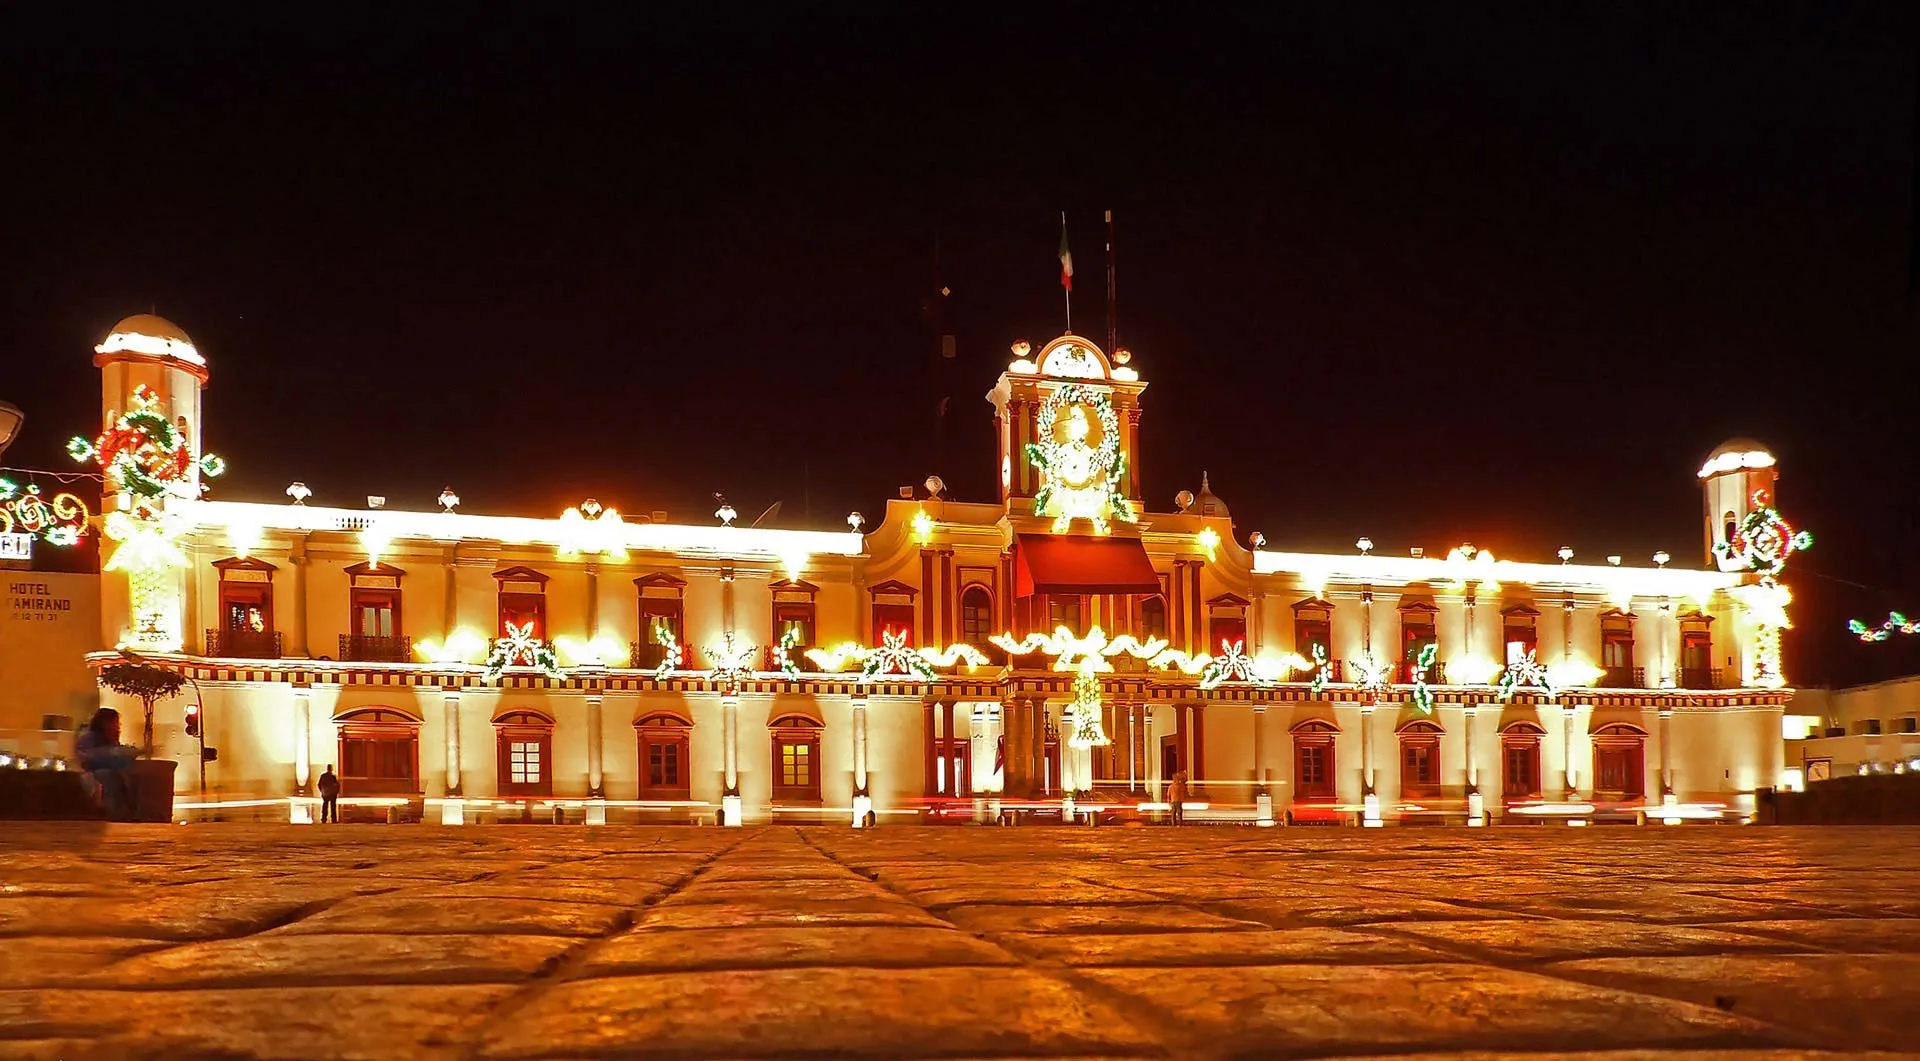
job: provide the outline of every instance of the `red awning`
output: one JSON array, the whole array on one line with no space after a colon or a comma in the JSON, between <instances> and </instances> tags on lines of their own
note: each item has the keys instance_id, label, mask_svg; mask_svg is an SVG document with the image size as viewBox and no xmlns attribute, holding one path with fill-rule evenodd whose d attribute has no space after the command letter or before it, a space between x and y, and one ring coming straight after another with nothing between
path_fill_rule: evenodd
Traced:
<instances>
[{"instance_id":1,"label":"red awning","mask_svg":"<svg viewBox=\"0 0 1920 1061\"><path fill-rule=\"evenodd\" d=\"M1024 597L1037 593L1097 594L1102 593L1160 593L1160 583L1139 539L1130 538L1035 534L1017 535L1017 594Z\"/></svg>"}]
</instances>

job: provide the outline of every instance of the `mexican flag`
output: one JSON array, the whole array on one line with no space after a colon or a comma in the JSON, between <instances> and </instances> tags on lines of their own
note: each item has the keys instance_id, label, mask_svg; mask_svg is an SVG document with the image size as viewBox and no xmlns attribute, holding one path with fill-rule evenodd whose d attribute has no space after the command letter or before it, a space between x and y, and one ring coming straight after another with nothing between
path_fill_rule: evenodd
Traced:
<instances>
[{"instance_id":1,"label":"mexican flag","mask_svg":"<svg viewBox=\"0 0 1920 1061\"><path fill-rule=\"evenodd\" d=\"M1066 291L1070 292L1072 288L1073 266L1071 253L1069 248L1064 213L1062 219L1062 232L1059 251L1059 258L1061 265L1061 284Z\"/></svg>"}]
</instances>

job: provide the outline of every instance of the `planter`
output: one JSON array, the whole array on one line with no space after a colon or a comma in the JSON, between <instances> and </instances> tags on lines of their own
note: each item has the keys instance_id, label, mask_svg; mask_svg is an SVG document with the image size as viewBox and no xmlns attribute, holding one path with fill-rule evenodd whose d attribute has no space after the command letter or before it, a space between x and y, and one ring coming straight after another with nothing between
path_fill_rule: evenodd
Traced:
<instances>
[{"instance_id":1,"label":"planter","mask_svg":"<svg viewBox=\"0 0 1920 1061\"><path fill-rule=\"evenodd\" d=\"M171 823L174 792L174 777L179 765L175 760L144 759L135 761L129 779L135 804L134 820L141 822Z\"/></svg>"}]
</instances>

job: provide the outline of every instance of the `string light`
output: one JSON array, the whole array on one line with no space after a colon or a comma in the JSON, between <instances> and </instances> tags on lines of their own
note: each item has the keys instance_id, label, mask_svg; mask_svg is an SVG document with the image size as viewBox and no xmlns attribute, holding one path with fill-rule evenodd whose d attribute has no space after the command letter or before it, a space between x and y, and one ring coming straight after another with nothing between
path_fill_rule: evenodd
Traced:
<instances>
[{"instance_id":1,"label":"string light","mask_svg":"<svg viewBox=\"0 0 1920 1061\"><path fill-rule=\"evenodd\" d=\"M773 651L775 669L788 679L796 679L800 677L801 671L796 651L801 641L799 629L790 626L781 635Z\"/></svg>"},{"instance_id":2,"label":"string light","mask_svg":"<svg viewBox=\"0 0 1920 1061\"><path fill-rule=\"evenodd\" d=\"M831 648L807 650L806 657L827 672L838 672L852 662L860 662L862 681L870 681L888 674L896 673L927 681L937 678L936 668L964 663L971 669L990 662L986 656L970 645L960 644L950 645L943 650L931 648L915 648L908 644L906 631L885 630L879 647L866 647L854 642L844 642Z\"/></svg>"},{"instance_id":3,"label":"string light","mask_svg":"<svg viewBox=\"0 0 1920 1061\"><path fill-rule=\"evenodd\" d=\"M10 480L0 477L0 534L17 533L36 535L49 545L65 547L77 544L86 533L92 515L84 502L74 494L63 492L49 498L42 495L37 485L30 483L23 490Z\"/></svg>"},{"instance_id":4,"label":"string light","mask_svg":"<svg viewBox=\"0 0 1920 1061\"><path fill-rule=\"evenodd\" d=\"M1536 687L1542 689L1548 702L1557 699L1557 692L1546 667L1539 662L1534 650L1528 649L1525 653L1510 661L1499 680L1500 700L1509 700L1517 689L1524 687Z\"/></svg>"},{"instance_id":5,"label":"string light","mask_svg":"<svg viewBox=\"0 0 1920 1061\"><path fill-rule=\"evenodd\" d=\"M628 558L628 551L625 545L626 525L619 512L611 508L603 508L598 501L589 497L578 506L566 509L560 516L558 532L558 555L564 559L574 559L584 554L600 557L612 563L624 563Z\"/></svg>"},{"instance_id":6,"label":"string light","mask_svg":"<svg viewBox=\"0 0 1920 1061\"><path fill-rule=\"evenodd\" d=\"M719 685L724 695L736 695L742 682L753 675L752 661L758 646L738 643L732 631L726 631L720 645L709 647L708 654L715 661L709 679Z\"/></svg>"},{"instance_id":7,"label":"string light","mask_svg":"<svg viewBox=\"0 0 1920 1061\"><path fill-rule=\"evenodd\" d=\"M1271 673L1258 665L1254 659L1245 654L1243 641L1237 640L1229 642L1223 638L1221 655L1210 660L1202 671L1198 685L1200 689L1209 690L1227 681L1247 682L1263 687L1275 684L1275 679Z\"/></svg>"},{"instance_id":8,"label":"string light","mask_svg":"<svg viewBox=\"0 0 1920 1061\"><path fill-rule=\"evenodd\" d=\"M1862 621L1855 619L1848 620L1848 629L1864 643L1884 642L1896 634L1909 635L1920 634L1920 622L1907 619L1902 612L1890 612L1887 620L1878 627L1869 627Z\"/></svg>"},{"instance_id":9,"label":"string light","mask_svg":"<svg viewBox=\"0 0 1920 1061\"><path fill-rule=\"evenodd\" d=\"M1413 679L1412 701L1414 706L1425 714L1432 714L1434 703L1432 691L1427 679L1435 663L1437 656L1437 642L1428 642L1419 648L1413 655L1412 675Z\"/></svg>"},{"instance_id":10,"label":"string light","mask_svg":"<svg viewBox=\"0 0 1920 1061\"><path fill-rule=\"evenodd\" d=\"M1100 679L1090 664L1084 661L1073 683L1073 697L1062 713L1072 726L1069 745L1076 748L1088 748L1108 746L1112 742L1104 730Z\"/></svg>"},{"instance_id":11,"label":"string light","mask_svg":"<svg viewBox=\"0 0 1920 1061\"><path fill-rule=\"evenodd\" d=\"M662 647L661 662L652 670L652 677L657 681L665 681L684 664L684 651L667 620L658 620L654 626L654 641Z\"/></svg>"}]
</instances>

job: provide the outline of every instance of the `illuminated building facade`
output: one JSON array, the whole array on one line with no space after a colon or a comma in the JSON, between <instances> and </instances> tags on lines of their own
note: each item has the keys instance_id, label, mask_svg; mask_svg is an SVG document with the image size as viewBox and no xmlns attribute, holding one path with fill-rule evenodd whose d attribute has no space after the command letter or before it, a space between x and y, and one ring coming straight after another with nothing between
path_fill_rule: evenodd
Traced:
<instances>
[{"instance_id":1,"label":"illuminated building facade","mask_svg":"<svg viewBox=\"0 0 1920 1061\"><path fill-rule=\"evenodd\" d=\"M988 395L998 435L999 499L965 503L932 493L889 500L877 522L827 532L734 527L730 508L695 526L584 503L550 520L467 514L449 489L434 508L324 508L296 483L284 504L201 499L200 394L209 366L177 326L139 316L99 346L108 447L130 408L157 410L185 442L143 514L136 475L102 499L118 549L139 548L102 578L101 636L194 677L222 790L276 798L306 795L322 768L334 764L350 798L405 802L452 821L550 801L595 821L618 814L727 821L989 819L1011 806L1122 807L1160 802L1176 770L1190 774L1198 817L1382 822L1437 812L1465 820L1645 813L1672 819L1742 805L1782 776L1784 683L1776 652L1788 598L1777 561L1807 544L1767 507L1776 469L1764 446L1739 440L1715 450L1702 469L1706 567L1503 561L1465 546L1442 556L1293 553L1248 540L1207 484L1165 513L1146 506L1136 460L1145 381L1128 359L1071 334L1015 355ZM166 751L190 762L195 749L175 728Z\"/></svg>"}]
</instances>

